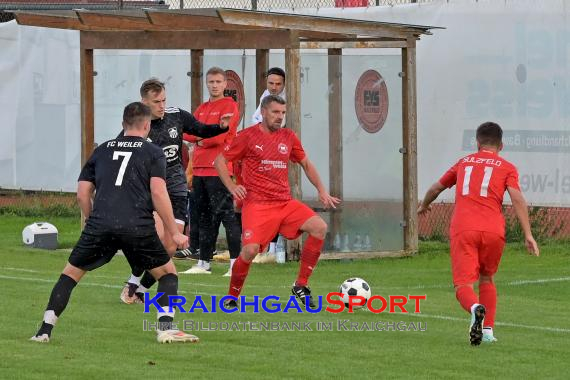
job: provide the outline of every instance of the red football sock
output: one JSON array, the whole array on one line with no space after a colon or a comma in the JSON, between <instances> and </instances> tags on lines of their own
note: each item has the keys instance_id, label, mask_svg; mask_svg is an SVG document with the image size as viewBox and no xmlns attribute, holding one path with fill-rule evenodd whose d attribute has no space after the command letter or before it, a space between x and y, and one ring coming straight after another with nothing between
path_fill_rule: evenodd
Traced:
<instances>
[{"instance_id":1,"label":"red football sock","mask_svg":"<svg viewBox=\"0 0 570 380\"><path fill-rule=\"evenodd\" d=\"M477 296L475 292L472 287L468 286L461 286L456 289L456 297L462 307L469 313L471 313L471 306L474 304L479 303Z\"/></svg>"},{"instance_id":2,"label":"red football sock","mask_svg":"<svg viewBox=\"0 0 570 380\"><path fill-rule=\"evenodd\" d=\"M324 241L310 235L309 236L304 245L301 253L300 262L300 268L297 280L296 281L296 286L307 286L308 280L312 273L319 259L321 251Z\"/></svg>"},{"instance_id":3,"label":"red football sock","mask_svg":"<svg viewBox=\"0 0 570 380\"><path fill-rule=\"evenodd\" d=\"M480 303L484 305L486 309L484 324L484 327L489 327L494 328L495 319L497 303L497 294L495 284L490 282L484 282L479 285L479 295Z\"/></svg>"},{"instance_id":4,"label":"red football sock","mask_svg":"<svg viewBox=\"0 0 570 380\"><path fill-rule=\"evenodd\" d=\"M248 273L251 264L243 260L240 255L235 261L232 269L232 273L230 282L229 295L233 296L238 297L240 293Z\"/></svg>"}]
</instances>

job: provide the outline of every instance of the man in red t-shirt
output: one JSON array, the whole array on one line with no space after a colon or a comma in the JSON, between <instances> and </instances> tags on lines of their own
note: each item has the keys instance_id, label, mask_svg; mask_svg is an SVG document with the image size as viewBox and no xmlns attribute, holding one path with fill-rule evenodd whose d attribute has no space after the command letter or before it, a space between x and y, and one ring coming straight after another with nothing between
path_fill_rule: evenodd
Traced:
<instances>
[{"instance_id":1,"label":"man in red t-shirt","mask_svg":"<svg viewBox=\"0 0 570 380\"><path fill-rule=\"evenodd\" d=\"M299 273L292 289L293 294L307 307L315 308L308 285L308 280L317 264L326 234L327 224L313 210L301 202L291 197L288 176L288 161L299 163L310 181L318 189L319 199L325 207L333 207L341 201L328 193L321 181L317 170L307 157L299 139L291 129L280 127L286 111L285 101L277 96L269 95L261 102L262 122L242 131L215 161L215 166L224 184L237 200L243 200L242 215L242 236L243 248L233 267L230 284L229 295L237 298L241 291L251 263L257 254L262 251L278 232L288 239L296 239L303 231L309 234L302 248ZM241 184L235 184L230 177L227 167L228 161L241 161ZM224 306L232 308L237 307L237 302L233 299L228 299Z\"/></svg>"},{"instance_id":2,"label":"man in red t-shirt","mask_svg":"<svg viewBox=\"0 0 570 380\"><path fill-rule=\"evenodd\" d=\"M227 85L225 71L218 67L211 67L206 74L206 83L209 94L209 100L203 103L194 111L194 115L198 121L206 124L213 123L219 123L222 115L232 114L229 124L229 131L222 136L203 139L199 137L188 135L184 140L196 143L192 158L193 174L193 190L199 216L199 251L200 258L197 264L183 273L192 274L211 274L210 261L215 250L219 227L222 222L225 228L230 256L230 269L224 276L230 276L233 264L240 253L241 245L241 225L234 212L233 197L221 181L214 166L214 161L224 147L230 145L236 135L237 127L240 117L237 104L231 97L224 97L224 91Z\"/></svg>"},{"instance_id":3,"label":"man in red t-shirt","mask_svg":"<svg viewBox=\"0 0 570 380\"><path fill-rule=\"evenodd\" d=\"M431 186L418 208L418 213L423 214L430 210L430 205L444 189L456 186L455 207L450 226L450 239L452 274L457 300L466 311L471 313L470 338L471 345L478 345L482 342L492 342L497 341L493 334L497 300L496 290L493 277L497 271L505 243L505 222L502 212L502 204L505 191L509 193L513 207L523 230L527 249L535 256L539 256L539 249L531 231L526 202L519 188L517 169L509 162L497 154L502 150L502 130L497 123L487 122L479 126L476 133L478 152L462 158ZM479 298L475 292L472 285L479 280Z\"/></svg>"}]
</instances>

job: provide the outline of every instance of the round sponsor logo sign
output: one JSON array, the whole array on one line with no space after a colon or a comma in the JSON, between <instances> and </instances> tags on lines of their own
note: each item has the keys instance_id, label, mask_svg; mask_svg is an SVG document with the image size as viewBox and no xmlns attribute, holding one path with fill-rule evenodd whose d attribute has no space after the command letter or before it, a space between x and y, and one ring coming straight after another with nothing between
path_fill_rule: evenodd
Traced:
<instances>
[{"instance_id":1,"label":"round sponsor logo sign","mask_svg":"<svg viewBox=\"0 0 570 380\"><path fill-rule=\"evenodd\" d=\"M239 76L235 71L231 70L226 70L227 86L224 92L224 96L229 96L233 98L237 103L240 114L240 118L238 124L242 119L244 114L245 108L245 104L244 87L242 81Z\"/></svg>"},{"instance_id":2,"label":"round sponsor logo sign","mask_svg":"<svg viewBox=\"0 0 570 380\"><path fill-rule=\"evenodd\" d=\"M388 108L389 104L387 86L382 76L376 70L367 70L362 74L357 83L355 94L355 109L358 121L363 129L370 133L375 133L382 129L386 120L388 113Z\"/></svg>"}]
</instances>

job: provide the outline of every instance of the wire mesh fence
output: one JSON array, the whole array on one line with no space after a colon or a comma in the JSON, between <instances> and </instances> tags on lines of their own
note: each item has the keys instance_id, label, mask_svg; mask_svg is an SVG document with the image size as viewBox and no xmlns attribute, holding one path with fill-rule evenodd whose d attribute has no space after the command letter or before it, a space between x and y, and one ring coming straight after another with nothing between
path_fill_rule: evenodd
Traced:
<instances>
[{"instance_id":1,"label":"wire mesh fence","mask_svg":"<svg viewBox=\"0 0 570 380\"><path fill-rule=\"evenodd\" d=\"M80 210L74 193L39 191L11 190L0 189L0 217L3 215L10 215L28 217L42 217L65 216L73 216L80 217Z\"/></svg>"},{"instance_id":2,"label":"wire mesh fence","mask_svg":"<svg viewBox=\"0 0 570 380\"><path fill-rule=\"evenodd\" d=\"M6 22L10 21L14 19L14 17L13 13L9 12L1 11L0 9L0 23Z\"/></svg>"},{"instance_id":3,"label":"wire mesh fence","mask_svg":"<svg viewBox=\"0 0 570 380\"><path fill-rule=\"evenodd\" d=\"M180 3L172 7L163 0L40 0L36 1L20 0L0 0L0 11L19 10L58 10L81 9L108 10L142 8L179 8Z\"/></svg>"},{"instance_id":4,"label":"wire mesh fence","mask_svg":"<svg viewBox=\"0 0 570 380\"><path fill-rule=\"evenodd\" d=\"M36 1L20 0L0 0L0 23L14 20L14 15L9 10L50 10L83 9L105 10L143 8L183 9L200 8L229 8L266 11L277 10L291 10L305 8L332 8L366 7L428 2L433 0L145 0L40 0Z\"/></svg>"},{"instance_id":5,"label":"wire mesh fence","mask_svg":"<svg viewBox=\"0 0 570 380\"><path fill-rule=\"evenodd\" d=\"M532 205L528 207L531 226L535 239L542 241L549 239L566 239L570 238L570 208L560 207L541 207ZM421 240L449 240L449 227L455 204L449 203L432 204L432 210L427 214L420 216L418 220L418 233ZM506 238L508 242L519 242L524 240L524 235L516 217L514 210L511 206L504 206L504 212L506 224Z\"/></svg>"},{"instance_id":6,"label":"wire mesh fence","mask_svg":"<svg viewBox=\"0 0 570 380\"><path fill-rule=\"evenodd\" d=\"M337 7L341 8L348 7L365 7L423 2L432 1L430 0L166 0L166 2L172 8L212 8L219 7L260 10L287 9L310 8L316 8Z\"/></svg>"},{"instance_id":7,"label":"wire mesh fence","mask_svg":"<svg viewBox=\"0 0 570 380\"><path fill-rule=\"evenodd\" d=\"M27 9L75 9L80 8L103 9L114 9L144 7L161 7L173 9L192 8L216 8L220 7L231 8L264 10L277 9L314 8L337 7L341 8L348 7L364 7L422 2L427 2L432 0L40 0L36 1L20 0L0 0L0 9L4 10Z\"/></svg>"},{"instance_id":8,"label":"wire mesh fence","mask_svg":"<svg viewBox=\"0 0 570 380\"><path fill-rule=\"evenodd\" d=\"M0 189L0 215L11 215L37 217L68 216L81 216L76 200L75 194L71 193L44 191L33 191ZM529 213L531 228L536 239L540 241L551 239L570 239L570 208L564 207L549 207L529 206ZM418 220L418 232L420 240L432 240L447 241L449 237L448 231L454 207L453 203L438 203L432 205L432 210L428 214L420 216ZM520 242L524 240L524 235L516 218L514 211L511 206L505 206L504 211L506 223L506 238L508 242Z\"/></svg>"}]
</instances>

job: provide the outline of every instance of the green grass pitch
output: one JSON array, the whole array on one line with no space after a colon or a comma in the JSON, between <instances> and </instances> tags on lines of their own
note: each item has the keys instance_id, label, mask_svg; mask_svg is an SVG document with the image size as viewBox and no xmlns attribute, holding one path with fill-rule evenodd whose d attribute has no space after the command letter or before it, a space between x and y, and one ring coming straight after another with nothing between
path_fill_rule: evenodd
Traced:
<instances>
[{"instance_id":1,"label":"green grass pitch","mask_svg":"<svg viewBox=\"0 0 570 380\"><path fill-rule=\"evenodd\" d=\"M2 311L0 315L0 378L45 379L165 378L298 379L349 378L369 379L410 378L454 379L493 378L567 378L570 353L570 251L563 242L543 244L541 258L529 257L519 244L508 244L496 279L499 297L496 331L497 343L470 347L467 335L469 316L460 309L451 286L447 244L422 242L419 255L410 258L352 261L321 261L311 280L312 293L320 296L336 290L346 278L357 276L369 281L374 295L427 295L419 314L375 314L361 309L352 314L308 313L185 314L177 313L176 321L191 320L203 322L310 322L313 329L317 322L334 322L345 320L358 323L389 322L424 322L427 331L207 331L195 332L201 339L201 343L162 345L155 342L155 333L143 331L143 320L155 321L155 313L144 314L142 305L125 305L119 302L120 289L129 272L125 258L118 256L108 265L86 276L73 293L70 304L56 326L50 344L36 344L28 341L38 327L51 290L66 261L69 250L45 251L25 248L21 242L21 230L34 219L2 215L0 219L0 281L2 292ZM297 272L298 263L253 265L244 289L244 295L288 297ZM228 264L214 264L212 275L180 275L180 292L191 300L195 294L224 296L227 290L228 278L222 277ZM54 218L49 221L59 228L61 245L70 249L79 235L79 221L75 218ZM177 266L180 271L187 269L193 261L178 261Z\"/></svg>"}]
</instances>

